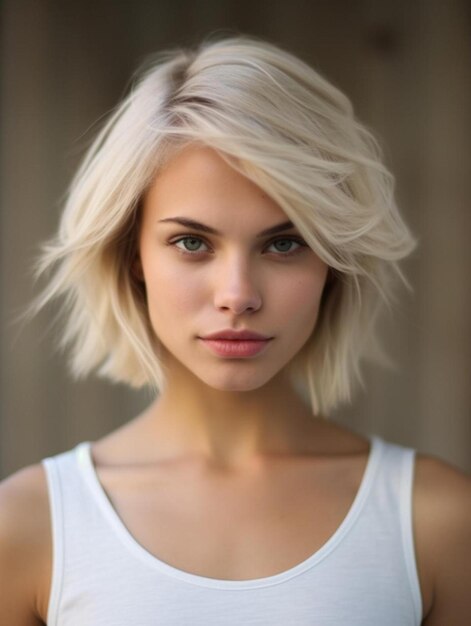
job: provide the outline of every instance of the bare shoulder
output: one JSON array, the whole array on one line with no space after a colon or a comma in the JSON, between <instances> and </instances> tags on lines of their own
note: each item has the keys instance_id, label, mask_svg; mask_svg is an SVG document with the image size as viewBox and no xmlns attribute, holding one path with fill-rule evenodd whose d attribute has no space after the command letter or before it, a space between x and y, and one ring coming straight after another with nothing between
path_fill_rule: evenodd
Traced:
<instances>
[{"instance_id":1,"label":"bare shoulder","mask_svg":"<svg viewBox=\"0 0 471 626\"><path fill-rule=\"evenodd\" d=\"M52 544L47 483L44 469L40 463L23 468L0 482L0 587L2 591L0 603L0 622L14 626L38 626L45 623L50 583Z\"/></svg>"},{"instance_id":2,"label":"bare shoulder","mask_svg":"<svg viewBox=\"0 0 471 626\"><path fill-rule=\"evenodd\" d=\"M424 626L435 626L447 623L457 626L468 624L471 611L471 603L468 585L471 578L471 478L466 474L452 465L433 456L418 454L416 460L414 487L414 515L415 539L419 568L422 572L422 579L430 582L431 594L431 602L425 613Z\"/></svg>"}]
</instances>

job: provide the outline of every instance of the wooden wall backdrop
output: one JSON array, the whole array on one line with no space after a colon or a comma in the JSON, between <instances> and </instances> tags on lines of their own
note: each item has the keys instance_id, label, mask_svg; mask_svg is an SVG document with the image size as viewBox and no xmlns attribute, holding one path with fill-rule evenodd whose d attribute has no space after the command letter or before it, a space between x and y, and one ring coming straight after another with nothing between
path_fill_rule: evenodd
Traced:
<instances>
[{"instance_id":1,"label":"wooden wall backdrop","mask_svg":"<svg viewBox=\"0 0 471 626\"><path fill-rule=\"evenodd\" d=\"M344 407L333 418L360 432L373 432L388 439L440 457L467 471L471 470L471 303L469 276L471 267L470 68L470 13L468 0L325 0L321 1L175 0L83 0L74 3L49 0L4 0L1 6L2 43L1 58L1 139L2 145L0 301L1 305L0 474L3 478L19 468L65 450L83 440L93 440L135 416L149 398L97 379L74 384L68 377L65 358L54 349L56 324L49 310L22 330L12 322L34 294L30 268L40 242L55 232L63 194L98 118L110 110L124 93L132 71L147 53L172 45L193 43L213 30L226 29L265 37L301 55L350 95L359 117L373 129L384 145L388 162L396 175L398 199L407 220L419 240L419 248L404 266L416 292L404 295L393 315L381 322L386 346L397 365L395 370L365 369L366 391L359 393L351 407Z\"/></svg>"}]
</instances>

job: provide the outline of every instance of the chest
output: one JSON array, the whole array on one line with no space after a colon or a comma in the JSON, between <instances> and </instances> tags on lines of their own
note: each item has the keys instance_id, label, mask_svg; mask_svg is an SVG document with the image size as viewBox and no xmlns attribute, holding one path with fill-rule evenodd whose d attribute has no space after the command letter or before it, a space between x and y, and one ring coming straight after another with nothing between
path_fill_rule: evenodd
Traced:
<instances>
[{"instance_id":1,"label":"chest","mask_svg":"<svg viewBox=\"0 0 471 626\"><path fill-rule=\"evenodd\" d=\"M122 477L105 470L99 474L101 484L120 519L133 538L153 556L181 570L205 577L235 580L267 577L291 568L303 561L317 551L338 529L353 503L361 481L365 463L360 461L333 468L327 464L316 467L274 467L268 474L231 477L218 475L209 477L183 471L163 472Z\"/></svg>"}]
</instances>

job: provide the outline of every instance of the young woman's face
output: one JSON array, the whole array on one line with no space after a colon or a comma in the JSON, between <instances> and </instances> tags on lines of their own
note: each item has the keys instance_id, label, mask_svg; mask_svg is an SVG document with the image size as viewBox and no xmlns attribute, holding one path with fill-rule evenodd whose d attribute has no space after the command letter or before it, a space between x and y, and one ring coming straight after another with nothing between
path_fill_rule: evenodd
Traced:
<instances>
[{"instance_id":1,"label":"young woman's face","mask_svg":"<svg viewBox=\"0 0 471 626\"><path fill-rule=\"evenodd\" d=\"M156 178L144 199L139 241L140 267L146 287L149 316L156 335L163 346L167 366L176 362L211 387L221 390L252 390L261 387L282 370L306 343L315 326L328 267L305 243L297 229L286 225L274 234L261 234L290 220L282 209L255 184L232 168L212 148L192 146L181 151ZM271 339L262 343L207 342L202 337L228 329L253 331ZM201 226L180 224L179 220L198 222Z\"/></svg>"}]
</instances>

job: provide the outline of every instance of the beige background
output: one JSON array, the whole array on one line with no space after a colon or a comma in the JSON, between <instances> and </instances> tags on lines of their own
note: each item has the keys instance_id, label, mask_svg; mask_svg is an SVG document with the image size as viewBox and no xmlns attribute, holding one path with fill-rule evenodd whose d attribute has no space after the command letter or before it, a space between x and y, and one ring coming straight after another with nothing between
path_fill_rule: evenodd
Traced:
<instances>
[{"instance_id":1,"label":"beige background","mask_svg":"<svg viewBox=\"0 0 471 626\"><path fill-rule=\"evenodd\" d=\"M47 0L5 0L1 6L2 41L1 62L2 80L1 137L2 144L0 305L1 309L0 475L5 476L19 468L69 448L83 440L93 440L133 417L149 398L97 379L74 384L67 375L65 357L53 350L58 328L51 309L21 330L13 321L34 294L30 268L40 242L54 233L66 186L93 131L93 124L116 104L125 92L132 72L145 55L173 44L192 44L213 30L224 29L258 35L286 47L314 65L351 97L359 117L381 138L389 164L396 175L399 204L420 245L404 266L416 292L404 295L394 314L382 322L385 344L398 367L394 371L366 368L366 390L358 394L352 407L344 407L333 418L362 433L372 433L442 458L467 471L471 471L471 299L469 287L471 219L470 116L470 12L467 0L343 0L305 1L191 0L126 1L84 0L75 3Z\"/></svg>"}]
</instances>

